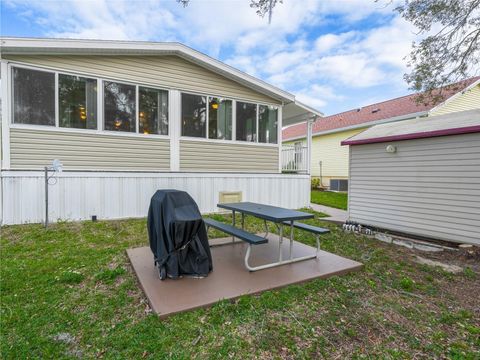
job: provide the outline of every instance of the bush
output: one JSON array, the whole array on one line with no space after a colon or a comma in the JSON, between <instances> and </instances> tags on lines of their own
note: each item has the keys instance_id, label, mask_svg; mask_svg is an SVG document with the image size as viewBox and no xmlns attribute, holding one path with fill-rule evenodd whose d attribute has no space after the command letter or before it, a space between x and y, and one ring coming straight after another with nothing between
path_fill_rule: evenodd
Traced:
<instances>
[{"instance_id":1,"label":"bush","mask_svg":"<svg viewBox=\"0 0 480 360\"><path fill-rule=\"evenodd\" d=\"M320 180L317 178L312 178L311 181L311 187L312 189L316 189L320 188Z\"/></svg>"}]
</instances>

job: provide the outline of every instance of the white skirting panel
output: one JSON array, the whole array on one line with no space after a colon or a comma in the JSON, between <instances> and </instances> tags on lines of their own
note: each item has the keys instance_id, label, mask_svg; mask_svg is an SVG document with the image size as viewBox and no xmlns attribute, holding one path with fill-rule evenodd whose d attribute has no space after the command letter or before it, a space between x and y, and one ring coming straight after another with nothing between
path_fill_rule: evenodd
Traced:
<instances>
[{"instance_id":1,"label":"white skirting panel","mask_svg":"<svg viewBox=\"0 0 480 360\"><path fill-rule=\"evenodd\" d=\"M70 221L90 219L92 215L97 215L98 219L112 219L146 217L151 196L159 189L174 189L185 190L195 199L202 213L218 212L217 206L220 191L243 191L243 200L291 208L299 208L309 206L310 200L310 180L309 175L189 173L129 173L107 172L64 172L51 179L49 189L49 221L66 220ZM44 180L43 172L31 171L5 171L1 173L2 189L2 225L43 222L45 211Z\"/></svg>"}]
</instances>

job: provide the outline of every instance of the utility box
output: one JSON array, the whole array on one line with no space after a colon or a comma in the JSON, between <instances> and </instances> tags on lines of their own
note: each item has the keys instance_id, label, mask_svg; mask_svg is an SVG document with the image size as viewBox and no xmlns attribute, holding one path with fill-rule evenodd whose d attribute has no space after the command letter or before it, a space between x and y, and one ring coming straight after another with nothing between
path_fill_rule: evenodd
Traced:
<instances>
[{"instance_id":1,"label":"utility box","mask_svg":"<svg viewBox=\"0 0 480 360\"><path fill-rule=\"evenodd\" d=\"M329 190L334 191L340 191L344 192L348 191L348 180L346 179L330 179L330 186Z\"/></svg>"},{"instance_id":2,"label":"utility box","mask_svg":"<svg viewBox=\"0 0 480 360\"><path fill-rule=\"evenodd\" d=\"M219 203L230 203L241 202L242 200L242 191L223 191L219 193Z\"/></svg>"}]
</instances>

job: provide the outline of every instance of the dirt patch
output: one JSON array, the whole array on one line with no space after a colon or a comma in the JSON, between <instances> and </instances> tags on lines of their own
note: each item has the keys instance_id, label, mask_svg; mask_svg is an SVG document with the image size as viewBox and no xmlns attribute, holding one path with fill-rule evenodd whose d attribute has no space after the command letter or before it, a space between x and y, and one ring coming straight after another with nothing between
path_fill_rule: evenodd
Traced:
<instances>
[{"instance_id":1,"label":"dirt patch","mask_svg":"<svg viewBox=\"0 0 480 360\"><path fill-rule=\"evenodd\" d=\"M471 268L474 272L480 273L480 247L474 246L468 248L458 248L458 250L445 250L441 252L433 253L422 253L421 256L433 260L439 261L444 263L451 264L459 266L463 268L467 267Z\"/></svg>"}]
</instances>

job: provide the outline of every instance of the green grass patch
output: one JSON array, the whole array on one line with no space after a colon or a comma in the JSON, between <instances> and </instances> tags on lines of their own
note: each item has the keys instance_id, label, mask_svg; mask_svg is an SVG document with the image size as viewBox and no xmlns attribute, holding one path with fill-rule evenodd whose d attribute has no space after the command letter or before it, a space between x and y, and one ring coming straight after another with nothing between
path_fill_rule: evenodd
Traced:
<instances>
[{"instance_id":1,"label":"green grass patch","mask_svg":"<svg viewBox=\"0 0 480 360\"><path fill-rule=\"evenodd\" d=\"M315 213L316 217L307 223L330 228L331 232L322 237L322 249L364 263L364 269L359 272L342 276L317 280L231 301L222 301L209 308L178 314L162 321L152 313L131 269L125 251L129 248L148 245L145 219L54 224L46 231L40 224L1 227L0 296L0 355L1 359L38 358L95 358L112 359L135 358L151 359L300 358L409 358L413 354L422 358L478 358L479 313L472 295L480 292L479 279L472 269L463 274L453 275L414 263L410 250L374 241L365 237L344 233L336 226L321 220L321 214ZM246 228L250 231L263 231L263 222L247 215ZM295 229L295 237L308 245L315 245L315 237ZM232 216L215 214L215 219L230 223ZM211 230L210 237L225 236Z\"/></svg>"},{"instance_id":2,"label":"green grass patch","mask_svg":"<svg viewBox=\"0 0 480 360\"><path fill-rule=\"evenodd\" d=\"M317 204L345 210L347 210L348 198L348 194L343 192L335 192L327 191L311 190L311 202Z\"/></svg>"}]
</instances>

